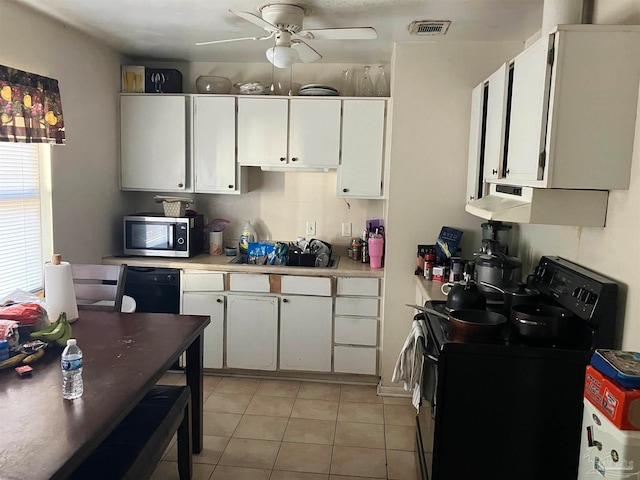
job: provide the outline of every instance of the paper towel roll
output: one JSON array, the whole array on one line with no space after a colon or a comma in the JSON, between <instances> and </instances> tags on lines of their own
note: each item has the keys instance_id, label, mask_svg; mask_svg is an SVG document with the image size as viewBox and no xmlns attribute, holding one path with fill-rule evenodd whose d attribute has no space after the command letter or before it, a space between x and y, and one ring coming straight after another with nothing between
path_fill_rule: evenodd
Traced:
<instances>
[{"instance_id":1,"label":"paper towel roll","mask_svg":"<svg viewBox=\"0 0 640 480\"><path fill-rule=\"evenodd\" d=\"M78 318L78 311L72 277L71 267L68 262L61 262L58 264L47 262L44 267L45 293L46 309L51 322L56 321L61 312L65 312L68 321L73 322Z\"/></svg>"}]
</instances>

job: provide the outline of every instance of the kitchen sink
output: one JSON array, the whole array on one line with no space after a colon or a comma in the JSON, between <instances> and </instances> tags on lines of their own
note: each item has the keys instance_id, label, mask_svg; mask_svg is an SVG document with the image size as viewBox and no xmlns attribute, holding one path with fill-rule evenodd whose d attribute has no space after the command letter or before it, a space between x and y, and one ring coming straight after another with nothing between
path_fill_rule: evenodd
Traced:
<instances>
[{"instance_id":1,"label":"kitchen sink","mask_svg":"<svg viewBox=\"0 0 640 480\"><path fill-rule=\"evenodd\" d=\"M241 264L253 266L278 266L282 267L284 266L295 267L299 267L296 265L261 265L250 263L248 263L248 259L247 255L241 254L232 258L227 264ZM339 256L334 255L330 260L328 267L324 268L337 268L340 258ZM317 268L315 267L303 267L304 268Z\"/></svg>"}]
</instances>

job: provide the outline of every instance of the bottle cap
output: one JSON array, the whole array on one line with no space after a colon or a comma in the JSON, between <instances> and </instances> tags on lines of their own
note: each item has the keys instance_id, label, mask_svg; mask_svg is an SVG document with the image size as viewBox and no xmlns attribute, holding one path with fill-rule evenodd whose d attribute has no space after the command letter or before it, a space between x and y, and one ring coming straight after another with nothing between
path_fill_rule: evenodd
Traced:
<instances>
[{"instance_id":1,"label":"bottle cap","mask_svg":"<svg viewBox=\"0 0 640 480\"><path fill-rule=\"evenodd\" d=\"M67 342L67 346L72 346L77 344L77 343L76 339L71 338L73 339L68 339Z\"/></svg>"}]
</instances>

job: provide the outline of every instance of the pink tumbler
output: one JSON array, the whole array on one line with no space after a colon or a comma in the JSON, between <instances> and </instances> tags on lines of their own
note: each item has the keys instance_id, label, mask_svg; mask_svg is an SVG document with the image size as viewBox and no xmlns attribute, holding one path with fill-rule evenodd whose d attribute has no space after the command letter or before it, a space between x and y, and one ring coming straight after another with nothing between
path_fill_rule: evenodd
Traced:
<instances>
[{"instance_id":1,"label":"pink tumbler","mask_svg":"<svg viewBox=\"0 0 640 480\"><path fill-rule=\"evenodd\" d=\"M370 268L382 268L382 259L384 248L384 237L372 237L368 239L368 244L370 260Z\"/></svg>"}]
</instances>

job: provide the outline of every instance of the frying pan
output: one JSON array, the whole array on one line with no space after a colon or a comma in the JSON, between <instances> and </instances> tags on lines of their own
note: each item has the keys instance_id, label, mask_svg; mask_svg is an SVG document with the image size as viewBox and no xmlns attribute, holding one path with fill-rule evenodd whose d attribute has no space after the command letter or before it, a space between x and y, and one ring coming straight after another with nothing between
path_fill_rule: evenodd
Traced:
<instances>
[{"instance_id":1,"label":"frying pan","mask_svg":"<svg viewBox=\"0 0 640 480\"><path fill-rule=\"evenodd\" d=\"M485 337L497 334L508 320L505 316L497 313L480 310L468 310L466 309L450 311L448 315L443 314L433 309L414 305L407 304L409 307L450 320L451 330L452 334L468 337Z\"/></svg>"}]
</instances>

